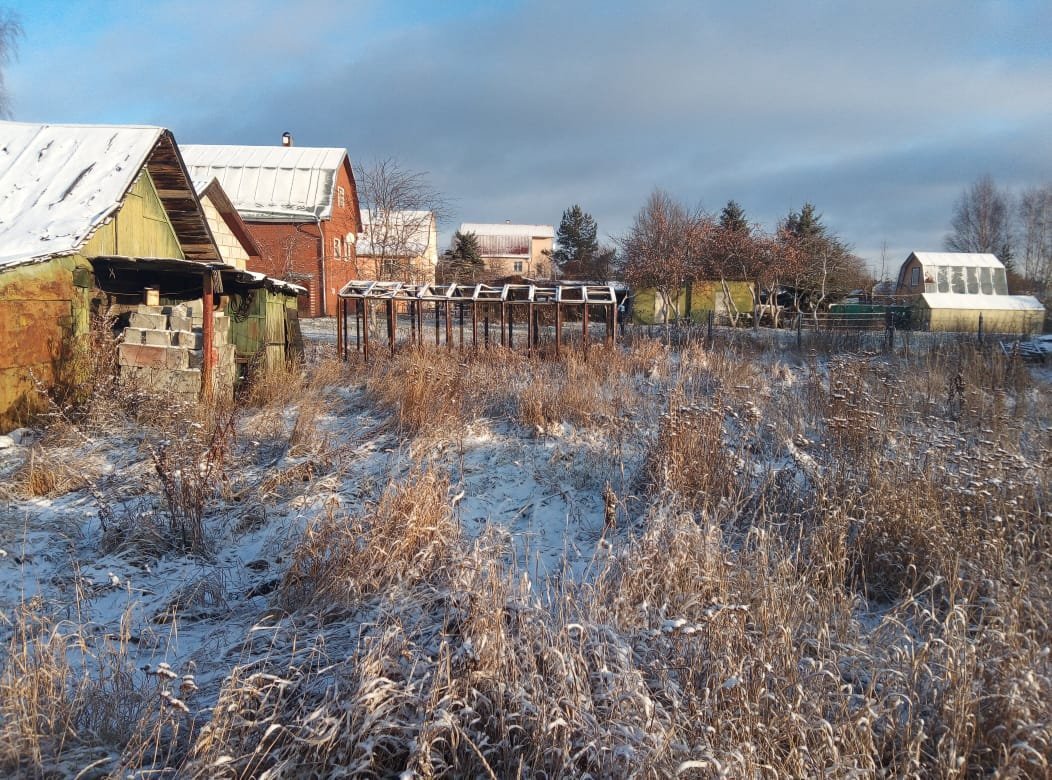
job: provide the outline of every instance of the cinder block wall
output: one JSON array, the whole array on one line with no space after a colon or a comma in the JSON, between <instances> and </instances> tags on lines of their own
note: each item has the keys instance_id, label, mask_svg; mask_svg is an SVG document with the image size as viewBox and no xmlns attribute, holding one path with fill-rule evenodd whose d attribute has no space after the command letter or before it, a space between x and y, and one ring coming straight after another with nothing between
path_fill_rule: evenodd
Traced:
<instances>
[{"instance_id":1,"label":"cinder block wall","mask_svg":"<svg viewBox=\"0 0 1052 780\"><path fill-rule=\"evenodd\" d=\"M125 329L122 342L118 347L121 378L129 384L148 392L170 395L174 400L191 403L196 402L202 390L203 337L202 330L202 305L199 300L191 303L172 306L156 306L140 305L131 314L129 326ZM215 390L219 396L232 396L236 376L235 347L229 343L229 321L224 312L218 310L215 314L214 347L216 359Z\"/></svg>"}]
</instances>

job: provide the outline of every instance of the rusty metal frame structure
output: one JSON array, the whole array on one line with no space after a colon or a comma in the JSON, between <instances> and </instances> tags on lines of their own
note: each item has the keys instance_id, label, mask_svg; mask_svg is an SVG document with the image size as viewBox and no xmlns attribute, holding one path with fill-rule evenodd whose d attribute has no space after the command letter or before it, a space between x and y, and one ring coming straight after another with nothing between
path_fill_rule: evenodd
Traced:
<instances>
[{"instance_id":1,"label":"rusty metal frame structure","mask_svg":"<svg viewBox=\"0 0 1052 780\"><path fill-rule=\"evenodd\" d=\"M383 304L387 325L388 346L393 354L398 344L398 308L409 314L409 346L423 346L432 341L425 333L425 311L433 311L434 347L445 345L448 350L454 347L454 318L458 323L460 348L515 347L515 323L522 320L518 315L525 313L527 353L540 354L541 341L540 311L554 311L554 355L559 358L563 346L564 314L568 309L581 311L581 341L586 349L590 342L590 314L598 307L605 326L605 342L612 345L617 341L618 296L613 284L564 283L543 284L521 283L493 286L485 284L418 284L388 281L351 280L338 293L337 328L337 354L347 360L351 339L348 317L354 316L354 345L367 363L374 348L370 341L368 318L378 304ZM499 326L499 339L491 336L492 324Z\"/></svg>"}]
</instances>

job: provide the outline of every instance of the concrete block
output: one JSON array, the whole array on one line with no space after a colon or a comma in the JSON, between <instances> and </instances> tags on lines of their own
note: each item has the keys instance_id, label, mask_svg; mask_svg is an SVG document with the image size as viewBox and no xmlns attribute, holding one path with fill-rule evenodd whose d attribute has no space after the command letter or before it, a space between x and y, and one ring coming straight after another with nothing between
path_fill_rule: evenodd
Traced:
<instances>
[{"instance_id":1,"label":"concrete block","mask_svg":"<svg viewBox=\"0 0 1052 780\"><path fill-rule=\"evenodd\" d=\"M203 337L201 333L187 330L173 330L171 333L172 344L181 347L193 350L200 350L202 346Z\"/></svg>"},{"instance_id":2,"label":"concrete block","mask_svg":"<svg viewBox=\"0 0 1052 780\"><path fill-rule=\"evenodd\" d=\"M175 305L164 306L162 309L163 313L168 314L169 316L173 315L185 317L190 315L187 306L184 304L177 304Z\"/></svg>"},{"instance_id":3,"label":"concrete block","mask_svg":"<svg viewBox=\"0 0 1052 780\"><path fill-rule=\"evenodd\" d=\"M203 363L203 349L198 349L196 350L187 350L188 360L188 366L191 368L198 369L202 367Z\"/></svg>"},{"instance_id":4,"label":"concrete block","mask_svg":"<svg viewBox=\"0 0 1052 780\"><path fill-rule=\"evenodd\" d=\"M191 318L183 315L173 314L169 316L169 326L171 330L176 330L181 331L186 330L190 330L192 326L192 322Z\"/></svg>"},{"instance_id":5,"label":"concrete block","mask_svg":"<svg viewBox=\"0 0 1052 780\"><path fill-rule=\"evenodd\" d=\"M136 311L145 314L166 314L165 307L158 305L151 305L143 303L136 306Z\"/></svg>"},{"instance_id":6,"label":"concrete block","mask_svg":"<svg viewBox=\"0 0 1052 780\"><path fill-rule=\"evenodd\" d=\"M118 346L120 365L150 368L184 369L189 367L189 351L178 347L162 346L142 344L138 345L125 343Z\"/></svg>"},{"instance_id":7,"label":"concrete block","mask_svg":"<svg viewBox=\"0 0 1052 780\"><path fill-rule=\"evenodd\" d=\"M171 345L171 331L165 330L143 330L143 343L154 346L164 346L166 347Z\"/></svg>"},{"instance_id":8,"label":"concrete block","mask_svg":"<svg viewBox=\"0 0 1052 780\"><path fill-rule=\"evenodd\" d=\"M160 313L153 313L137 311L131 314L129 323L130 327L144 329L164 330L168 328L168 315Z\"/></svg>"},{"instance_id":9,"label":"concrete block","mask_svg":"<svg viewBox=\"0 0 1052 780\"><path fill-rule=\"evenodd\" d=\"M187 310L187 315L199 319L203 316L203 300L199 299L193 301L189 301L184 304Z\"/></svg>"},{"instance_id":10,"label":"concrete block","mask_svg":"<svg viewBox=\"0 0 1052 780\"><path fill-rule=\"evenodd\" d=\"M127 327L124 332L124 343L133 344L141 344L145 343L145 333L148 332L144 329Z\"/></svg>"},{"instance_id":11,"label":"concrete block","mask_svg":"<svg viewBox=\"0 0 1052 780\"><path fill-rule=\"evenodd\" d=\"M176 397L181 401L195 401L201 389L201 375L198 369L177 369L173 370L127 366L120 369L122 381L133 385L139 390Z\"/></svg>"}]
</instances>

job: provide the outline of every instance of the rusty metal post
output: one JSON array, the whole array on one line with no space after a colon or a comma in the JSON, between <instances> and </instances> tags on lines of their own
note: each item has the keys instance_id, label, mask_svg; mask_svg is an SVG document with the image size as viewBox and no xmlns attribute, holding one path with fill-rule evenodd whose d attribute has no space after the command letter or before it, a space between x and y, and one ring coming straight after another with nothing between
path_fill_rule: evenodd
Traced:
<instances>
[{"instance_id":1,"label":"rusty metal post","mask_svg":"<svg viewBox=\"0 0 1052 780\"><path fill-rule=\"evenodd\" d=\"M361 324L361 310L362 306L361 299L355 299L355 313L356 335L356 350L360 352L361 350L362 329Z\"/></svg>"},{"instance_id":2,"label":"rusty metal post","mask_svg":"<svg viewBox=\"0 0 1052 780\"><path fill-rule=\"evenodd\" d=\"M562 316L562 309L561 302L556 302L555 307L555 354L556 358L560 358L561 348Z\"/></svg>"},{"instance_id":3,"label":"rusty metal post","mask_svg":"<svg viewBox=\"0 0 1052 780\"><path fill-rule=\"evenodd\" d=\"M338 359L344 359L344 322L343 318L344 310L344 298L337 298L336 324L337 336L336 350Z\"/></svg>"},{"instance_id":4,"label":"rusty metal post","mask_svg":"<svg viewBox=\"0 0 1052 780\"><path fill-rule=\"evenodd\" d=\"M202 339L203 343L202 378L202 396L206 401L212 398L214 390L214 375L215 357L214 346L215 336L213 279L210 270L206 270L203 274L203 285L202 300L203 304L202 317Z\"/></svg>"},{"instance_id":5,"label":"rusty metal post","mask_svg":"<svg viewBox=\"0 0 1052 780\"><path fill-rule=\"evenodd\" d=\"M390 348L392 355L394 354L396 342L396 320L395 303L394 299L388 299L387 304L388 332Z\"/></svg>"},{"instance_id":6,"label":"rusty metal post","mask_svg":"<svg viewBox=\"0 0 1052 780\"><path fill-rule=\"evenodd\" d=\"M507 314L507 302L502 300L501 302L500 319L501 347L507 346L506 339L506 331L505 326Z\"/></svg>"},{"instance_id":7,"label":"rusty metal post","mask_svg":"<svg viewBox=\"0 0 1052 780\"><path fill-rule=\"evenodd\" d=\"M416 345L416 326L415 301L409 301L407 305L410 323L410 334L409 342L411 347Z\"/></svg>"},{"instance_id":8,"label":"rusty metal post","mask_svg":"<svg viewBox=\"0 0 1052 780\"><path fill-rule=\"evenodd\" d=\"M369 360L369 335L368 308L367 299L361 298L362 320L362 333L363 359L366 364Z\"/></svg>"},{"instance_id":9,"label":"rusty metal post","mask_svg":"<svg viewBox=\"0 0 1052 780\"><path fill-rule=\"evenodd\" d=\"M612 340L613 344L617 344L618 329L620 324L618 314L618 303L615 294L611 309L612 315Z\"/></svg>"},{"instance_id":10,"label":"rusty metal post","mask_svg":"<svg viewBox=\"0 0 1052 780\"><path fill-rule=\"evenodd\" d=\"M447 300L445 302L445 310L444 314L445 320L445 338L447 349L452 349L452 336L451 301Z\"/></svg>"},{"instance_id":11,"label":"rusty metal post","mask_svg":"<svg viewBox=\"0 0 1052 780\"><path fill-rule=\"evenodd\" d=\"M528 302L527 321L527 353L532 355L534 351L536 334L535 329L535 305L533 301Z\"/></svg>"},{"instance_id":12,"label":"rusty metal post","mask_svg":"<svg viewBox=\"0 0 1052 780\"><path fill-rule=\"evenodd\" d=\"M490 345L490 319L488 313L484 316L484 344L487 349Z\"/></svg>"},{"instance_id":13,"label":"rusty metal post","mask_svg":"<svg viewBox=\"0 0 1052 780\"><path fill-rule=\"evenodd\" d=\"M509 349L513 349L514 345L514 335L513 331L514 325L514 305L509 304L507 308L507 339L508 337L507 345Z\"/></svg>"},{"instance_id":14,"label":"rusty metal post","mask_svg":"<svg viewBox=\"0 0 1052 780\"><path fill-rule=\"evenodd\" d=\"M437 348L440 344L440 307L439 302L436 298L435 303L435 345Z\"/></svg>"},{"instance_id":15,"label":"rusty metal post","mask_svg":"<svg viewBox=\"0 0 1052 780\"><path fill-rule=\"evenodd\" d=\"M477 301L472 301L472 347L477 350L478 344L478 306Z\"/></svg>"},{"instance_id":16,"label":"rusty metal post","mask_svg":"<svg viewBox=\"0 0 1052 780\"><path fill-rule=\"evenodd\" d=\"M588 331L589 327L589 319L588 304L586 301L583 305L582 326L582 347L587 348L589 341L589 335Z\"/></svg>"},{"instance_id":17,"label":"rusty metal post","mask_svg":"<svg viewBox=\"0 0 1052 780\"><path fill-rule=\"evenodd\" d=\"M460 349L464 348L465 331L464 312L464 304L461 300L458 304L459 334L460 338Z\"/></svg>"}]
</instances>

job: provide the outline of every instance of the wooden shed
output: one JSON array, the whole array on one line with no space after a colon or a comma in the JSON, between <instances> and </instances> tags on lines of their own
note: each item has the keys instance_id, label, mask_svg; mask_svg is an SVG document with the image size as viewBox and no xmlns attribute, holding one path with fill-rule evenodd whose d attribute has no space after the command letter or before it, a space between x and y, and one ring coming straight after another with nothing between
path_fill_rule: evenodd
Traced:
<instances>
[{"instance_id":1,"label":"wooden shed","mask_svg":"<svg viewBox=\"0 0 1052 780\"><path fill-rule=\"evenodd\" d=\"M237 278L250 277L257 283L254 287L231 295L226 310L231 323L231 340L236 349L236 358L243 374L256 367L275 368L303 353L303 345L298 316L298 299L308 293L304 287L250 272L241 272Z\"/></svg>"},{"instance_id":2,"label":"wooden shed","mask_svg":"<svg viewBox=\"0 0 1052 780\"><path fill-rule=\"evenodd\" d=\"M171 133L155 127L56 125L0 122L0 297L0 430L21 423L40 403L37 385L48 386L68 379L69 357L79 338L88 332L91 309L101 301L93 262L94 258L118 256L162 258L191 262L203 269L221 260Z\"/></svg>"}]
</instances>

